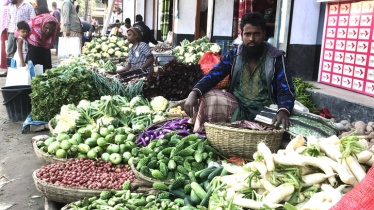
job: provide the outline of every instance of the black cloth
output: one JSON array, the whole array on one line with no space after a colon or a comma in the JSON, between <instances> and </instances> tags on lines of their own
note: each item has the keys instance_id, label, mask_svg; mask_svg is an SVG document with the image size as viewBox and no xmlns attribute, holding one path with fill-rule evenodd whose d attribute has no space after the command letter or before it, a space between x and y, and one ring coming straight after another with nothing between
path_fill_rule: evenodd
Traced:
<instances>
[{"instance_id":1,"label":"black cloth","mask_svg":"<svg viewBox=\"0 0 374 210\"><path fill-rule=\"evenodd\" d=\"M153 43L153 44L157 45L158 43L154 37L151 33L150 28L146 25L145 24L143 21L140 21L136 23L132 26L136 27L137 26L142 28L144 33L144 37L143 35L141 42L145 42L145 43L149 44L149 42Z\"/></svg>"},{"instance_id":2,"label":"black cloth","mask_svg":"<svg viewBox=\"0 0 374 210\"><path fill-rule=\"evenodd\" d=\"M47 49L43 47L37 47L29 43L28 46L28 52L26 58L27 61L32 61L34 66L35 65L38 64L43 65L43 72L45 72L45 70L50 69L52 68L51 53L50 49Z\"/></svg>"}]
</instances>

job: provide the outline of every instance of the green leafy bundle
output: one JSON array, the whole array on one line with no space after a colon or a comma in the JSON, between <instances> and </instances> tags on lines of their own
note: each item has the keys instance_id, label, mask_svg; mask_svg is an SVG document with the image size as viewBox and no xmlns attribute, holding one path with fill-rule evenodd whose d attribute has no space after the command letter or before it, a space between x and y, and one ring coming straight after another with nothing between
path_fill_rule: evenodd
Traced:
<instances>
[{"instance_id":1,"label":"green leafy bundle","mask_svg":"<svg viewBox=\"0 0 374 210\"><path fill-rule=\"evenodd\" d=\"M66 68L59 68L49 70L46 74L38 75L32 79L32 92L30 95L32 107L31 113L34 120L43 121L48 121L58 114L62 105L67 104L73 104L77 105L80 101L85 99L91 101L99 99L99 95L95 87L94 80L93 81L92 71L89 71L82 67Z\"/></svg>"},{"instance_id":2,"label":"green leafy bundle","mask_svg":"<svg viewBox=\"0 0 374 210\"><path fill-rule=\"evenodd\" d=\"M311 99L310 95L306 93L306 88L314 89L318 89L315 86L307 82L302 81L302 79L301 78L293 77L294 89L295 87L296 94L296 98L294 98L308 108L310 112L316 111L317 109L315 106L315 105Z\"/></svg>"}]
</instances>

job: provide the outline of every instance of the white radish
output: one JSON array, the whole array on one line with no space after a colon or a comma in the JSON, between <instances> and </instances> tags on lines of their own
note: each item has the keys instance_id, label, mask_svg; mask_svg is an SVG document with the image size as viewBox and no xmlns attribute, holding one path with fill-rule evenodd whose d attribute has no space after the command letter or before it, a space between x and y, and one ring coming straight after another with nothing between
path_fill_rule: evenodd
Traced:
<instances>
[{"instance_id":1,"label":"white radish","mask_svg":"<svg viewBox=\"0 0 374 210\"><path fill-rule=\"evenodd\" d=\"M329 137L325 140L327 141L331 143L331 144L335 144L336 145L340 143L340 141L339 137L338 137L335 135Z\"/></svg>"},{"instance_id":2,"label":"white radish","mask_svg":"<svg viewBox=\"0 0 374 210\"><path fill-rule=\"evenodd\" d=\"M251 188L256 189L260 188L264 188L264 187L261 182L256 180L257 181L253 180L252 180L251 184ZM241 185L243 185L247 188L249 188L249 186L248 182L242 182Z\"/></svg>"},{"instance_id":3,"label":"white radish","mask_svg":"<svg viewBox=\"0 0 374 210\"><path fill-rule=\"evenodd\" d=\"M334 174L331 174L327 175L323 173L313 173L315 174L311 174L303 176L302 175L302 179L304 183L302 183L302 187L309 187L314 185L315 184L319 184L323 182L327 179L332 176L334 176Z\"/></svg>"},{"instance_id":4,"label":"white radish","mask_svg":"<svg viewBox=\"0 0 374 210\"><path fill-rule=\"evenodd\" d=\"M310 145L318 146L318 140L315 136L311 135L307 137L307 144Z\"/></svg>"},{"instance_id":5,"label":"white radish","mask_svg":"<svg viewBox=\"0 0 374 210\"><path fill-rule=\"evenodd\" d=\"M356 178L358 182L361 182L364 177L366 176L366 172L361 168L361 166L355 158L351 156L348 156L346 159L347 164L352 172Z\"/></svg>"},{"instance_id":6,"label":"white radish","mask_svg":"<svg viewBox=\"0 0 374 210\"><path fill-rule=\"evenodd\" d=\"M373 155L373 153L368 150L365 150L357 154L357 158L359 163L365 163L369 161Z\"/></svg>"},{"instance_id":7,"label":"white radish","mask_svg":"<svg viewBox=\"0 0 374 210\"><path fill-rule=\"evenodd\" d=\"M246 164L245 167L251 170L251 171L255 171L256 169L254 166L254 162L250 162Z\"/></svg>"},{"instance_id":8,"label":"white radish","mask_svg":"<svg viewBox=\"0 0 374 210\"><path fill-rule=\"evenodd\" d=\"M266 177L265 176L267 172L267 168L264 162L260 161L255 161L254 163L254 167L259 171L262 177Z\"/></svg>"},{"instance_id":9,"label":"white radish","mask_svg":"<svg viewBox=\"0 0 374 210\"><path fill-rule=\"evenodd\" d=\"M361 168L366 172L367 170L366 166L360 164Z\"/></svg>"},{"instance_id":10,"label":"white radish","mask_svg":"<svg viewBox=\"0 0 374 210\"><path fill-rule=\"evenodd\" d=\"M229 187L236 185L238 183L245 182L246 178L252 173L250 172L248 172L245 174L228 175L220 177L220 181L223 183L227 184L228 188ZM252 180L252 184L254 181L255 180ZM259 183L258 181L257 183Z\"/></svg>"},{"instance_id":11,"label":"white radish","mask_svg":"<svg viewBox=\"0 0 374 210\"><path fill-rule=\"evenodd\" d=\"M300 154L306 149L308 148L306 146L302 146L298 148L297 148L295 152L298 154Z\"/></svg>"},{"instance_id":12,"label":"white radish","mask_svg":"<svg viewBox=\"0 0 374 210\"><path fill-rule=\"evenodd\" d=\"M349 184L354 186L358 184L358 183L355 177L347 171L346 167L344 167L344 166L328 157L319 157L330 166L334 172L338 173L338 174L340 178L344 183Z\"/></svg>"},{"instance_id":13,"label":"white radish","mask_svg":"<svg viewBox=\"0 0 374 210\"><path fill-rule=\"evenodd\" d=\"M336 152L336 150L335 146L332 145L328 143L324 142L320 140L319 142L320 150L324 153L325 153L327 157L331 158L332 160L336 161L338 160L334 157L339 154L334 153ZM330 149L333 147L335 149ZM339 151L338 151L339 153L341 152ZM340 155L341 157L341 154Z\"/></svg>"},{"instance_id":14,"label":"white radish","mask_svg":"<svg viewBox=\"0 0 374 210\"><path fill-rule=\"evenodd\" d=\"M257 194L261 195L265 195L263 194L267 193L267 190L263 188L259 188L256 190Z\"/></svg>"},{"instance_id":15,"label":"white radish","mask_svg":"<svg viewBox=\"0 0 374 210\"><path fill-rule=\"evenodd\" d=\"M368 150L369 149L368 142L368 141L364 139L361 139L357 141L357 144L361 145L364 149L364 150Z\"/></svg>"},{"instance_id":16,"label":"white radish","mask_svg":"<svg viewBox=\"0 0 374 210\"><path fill-rule=\"evenodd\" d=\"M325 198L324 197L324 192L317 192L319 193L315 193L310 199L300 210L306 210L315 209L319 209L323 207L324 205Z\"/></svg>"},{"instance_id":17,"label":"white radish","mask_svg":"<svg viewBox=\"0 0 374 210\"><path fill-rule=\"evenodd\" d=\"M302 160L305 165L309 165L317 167L321 169L326 175L330 175L333 174L333 171L329 165L320 159L319 158L303 156L302 159ZM335 186L337 182L335 177L333 176L331 176L328 178L331 185Z\"/></svg>"},{"instance_id":18,"label":"white radish","mask_svg":"<svg viewBox=\"0 0 374 210\"><path fill-rule=\"evenodd\" d=\"M340 191L344 194L345 194L352 190L354 187L355 186L347 186L349 187L346 187Z\"/></svg>"},{"instance_id":19,"label":"white radish","mask_svg":"<svg viewBox=\"0 0 374 210\"><path fill-rule=\"evenodd\" d=\"M222 163L222 165L226 171L227 171L233 174L237 174L248 173L248 171L246 171L239 166L231 165L224 163Z\"/></svg>"},{"instance_id":20,"label":"white radish","mask_svg":"<svg viewBox=\"0 0 374 210\"><path fill-rule=\"evenodd\" d=\"M234 200L235 196L235 190L231 188L230 187L227 191L226 196L226 201L230 201Z\"/></svg>"},{"instance_id":21,"label":"white radish","mask_svg":"<svg viewBox=\"0 0 374 210\"><path fill-rule=\"evenodd\" d=\"M264 206L264 204L268 205L268 206L273 209L283 206L279 204L275 204L263 202L258 202L251 199L242 198L238 196L233 200L233 203L239 206L252 209L259 209Z\"/></svg>"},{"instance_id":22,"label":"white radish","mask_svg":"<svg viewBox=\"0 0 374 210\"><path fill-rule=\"evenodd\" d=\"M351 187L348 185L342 184L344 185L341 185L335 189L342 193L344 191L345 191L346 188Z\"/></svg>"},{"instance_id":23,"label":"white radish","mask_svg":"<svg viewBox=\"0 0 374 210\"><path fill-rule=\"evenodd\" d=\"M259 143L257 147L259 152L263 155L266 166L268 171L274 171L275 169L275 167L272 153L268 147L263 143Z\"/></svg>"},{"instance_id":24,"label":"white radish","mask_svg":"<svg viewBox=\"0 0 374 210\"><path fill-rule=\"evenodd\" d=\"M306 198L304 194L302 193L300 193L298 202L302 202L305 201L305 197Z\"/></svg>"},{"instance_id":25,"label":"white radish","mask_svg":"<svg viewBox=\"0 0 374 210\"><path fill-rule=\"evenodd\" d=\"M298 209L302 209L302 207L310 200L305 200L295 206L297 210Z\"/></svg>"},{"instance_id":26,"label":"white radish","mask_svg":"<svg viewBox=\"0 0 374 210\"><path fill-rule=\"evenodd\" d=\"M276 204L280 203L283 199L294 192L295 188L294 186L288 183L286 183L279 186L270 192L263 200L264 203L271 203Z\"/></svg>"},{"instance_id":27,"label":"white radish","mask_svg":"<svg viewBox=\"0 0 374 210\"><path fill-rule=\"evenodd\" d=\"M261 182L263 187L264 187L267 192L269 192L273 191L276 187L276 186L272 184L266 179L263 179L259 181Z\"/></svg>"},{"instance_id":28,"label":"white radish","mask_svg":"<svg viewBox=\"0 0 374 210\"><path fill-rule=\"evenodd\" d=\"M284 156L276 154L273 154L275 164L279 164L291 166L303 166L304 164L302 159L301 158L297 158L290 156Z\"/></svg>"},{"instance_id":29,"label":"white radish","mask_svg":"<svg viewBox=\"0 0 374 210\"><path fill-rule=\"evenodd\" d=\"M324 195L326 200L329 202L337 203L343 196L339 190L335 189L331 186L326 184L322 184L321 188L325 193Z\"/></svg>"},{"instance_id":30,"label":"white radish","mask_svg":"<svg viewBox=\"0 0 374 210\"><path fill-rule=\"evenodd\" d=\"M314 171L308 167L306 166L301 166L300 169L300 174L301 176L310 174L314 173Z\"/></svg>"},{"instance_id":31,"label":"white radish","mask_svg":"<svg viewBox=\"0 0 374 210\"><path fill-rule=\"evenodd\" d=\"M279 149L277 152L278 155L281 155L285 156L286 155L286 151L282 149Z\"/></svg>"},{"instance_id":32,"label":"white radish","mask_svg":"<svg viewBox=\"0 0 374 210\"><path fill-rule=\"evenodd\" d=\"M373 156L369 159L371 160L369 160L365 163L363 164L367 165L371 167L374 163L374 156Z\"/></svg>"},{"instance_id":33,"label":"white radish","mask_svg":"<svg viewBox=\"0 0 374 210\"><path fill-rule=\"evenodd\" d=\"M292 196L292 194L287 196L282 200L286 202L290 200Z\"/></svg>"},{"instance_id":34,"label":"white radish","mask_svg":"<svg viewBox=\"0 0 374 210\"><path fill-rule=\"evenodd\" d=\"M247 186L243 183L239 183L235 185L230 188L228 188L236 192L240 192L244 189L247 189Z\"/></svg>"},{"instance_id":35,"label":"white radish","mask_svg":"<svg viewBox=\"0 0 374 210\"><path fill-rule=\"evenodd\" d=\"M290 141L286 148L286 152L287 151L287 147L291 147L293 150L294 151L299 147L304 146L305 142L305 141L302 135L298 135L298 136Z\"/></svg>"}]
</instances>

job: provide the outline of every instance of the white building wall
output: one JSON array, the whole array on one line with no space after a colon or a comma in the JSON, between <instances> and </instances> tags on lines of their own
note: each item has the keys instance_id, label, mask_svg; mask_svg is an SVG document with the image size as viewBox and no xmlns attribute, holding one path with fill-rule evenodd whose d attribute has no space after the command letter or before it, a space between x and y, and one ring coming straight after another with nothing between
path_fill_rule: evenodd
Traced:
<instances>
[{"instance_id":1,"label":"white building wall","mask_svg":"<svg viewBox=\"0 0 374 210\"><path fill-rule=\"evenodd\" d=\"M154 1L152 0L145 0L146 2L145 9L146 13L145 16L145 20L144 20L146 25L152 30L153 30L154 26L153 28L154 12Z\"/></svg>"},{"instance_id":2,"label":"white building wall","mask_svg":"<svg viewBox=\"0 0 374 210\"><path fill-rule=\"evenodd\" d=\"M232 32L234 7L234 1L232 0L215 0L214 18L213 23L213 36L227 36L231 37L232 36Z\"/></svg>"},{"instance_id":3,"label":"white building wall","mask_svg":"<svg viewBox=\"0 0 374 210\"><path fill-rule=\"evenodd\" d=\"M179 0L179 18L174 20L174 33L181 34L193 34L195 33L195 29L196 9L196 1L186 0Z\"/></svg>"},{"instance_id":4,"label":"white building wall","mask_svg":"<svg viewBox=\"0 0 374 210\"><path fill-rule=\"evenodd\" d=\"M134 3L135 0L123 0L123 20L127 19L125 18L130 18L132 24L134 24L135 20L135 16Z\"/></svg>"},{"instance_id":5,"label":"white building wall","mask_svg":"<svg viewBox=\"0 0 374 210\"><path fill-rule=\"evenodd\" d=\"M146 0L136 0L135 7L135 16L139 14L142 15L143 19L144 17L145 6L144 1Z\"/></svg>"}]
</instances>

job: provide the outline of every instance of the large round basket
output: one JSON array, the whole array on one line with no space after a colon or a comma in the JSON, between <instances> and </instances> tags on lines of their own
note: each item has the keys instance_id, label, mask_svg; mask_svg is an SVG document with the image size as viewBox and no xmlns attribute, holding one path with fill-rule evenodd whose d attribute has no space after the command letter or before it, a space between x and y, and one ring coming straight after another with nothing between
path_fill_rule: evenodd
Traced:
<instances>
[{"instance_id":1,"label":"large round basket","mask_svg":"<svg viewBox=\"0 0 374 210\"><path fill-rule=\"evenodd\" d=\"M133 158L132 158L128 161L131 162L131 169L134 173L134 174L137 179L153 183L158 182L164 183L165 184L170 185L174 182L167 180L160 180L148 177L142 174L138 171L136 169L135 165L133 163ZM186 184L190 183L188 182L190 181L185 181Z\"/></svg>"},{"instance_id":2,"label":"large round basket","mask_svg":"<svg viewBox=\"0 0 374 210\"><path fill-rule=\"evenodd\" d=\"M169 107L166 111L166 113L168 116L169 117L175 117L184 118L189 116L185 113L181 114L183 113L180 114L170 113L170 109L173 108L180 106L183 107L184 104L186 100L185 98L184 100L182 100Z\"/></svg>"},{"instance_id":3,"label":"large round basket","mask_svg":"<svg viewBox=\"0 0 374 210\"><path fill-rule=\"evenodd\" d=\"M36 142L39 141L44 141L47 139L42 139L34 141L33 146L36 156L43 162L48 165L63 162L67 161L66 160L65 158L60 158L49 154L44 152L37 147Z\"/></svg>"},{"instance_id":4,"label":"large round basket","mask_svg":"<svg viewBox=\"0 0 374 210\"><path fill-rule=\"evenodd\" d=\"M54 201L62 203L71 203L87 197L87 198L95 196L100 196L100 193L106 190L89 189L81 188L73 187L75 188L70 187L66 187L60 186L45 182L42 180L36 177L36 174L37 170L32 173L36 189L48 199Z\"/></svg>"},{"instance_id":5,"label":"large round basket","mask_svg":"<svg viewBox=\"0 0 374 210\"><path fill-rule=\"evenodd\" d=\"M51 133L53 133L54 130L52 126L52 120L50 120L48 124L48 127Z\"/></svg>"},{"instance_id":6,"label":"large round basket","mask_svg":"<svg viewBox=\"0 0 374 210\"><path fill-rule=\"evenodd\" d=\"M221 124L205 123L206 134L209 142L212 146L220 152L223 156L227 158L234 157L240 157L246 160L253 160L253 154L257 151L257 147L258 143L263 142L267 145L272 152L275 152L279 148L284 131L285 130L260 131L243 128L239 128L230 126L230 124Z\"/></svg>"}]
</instances>

